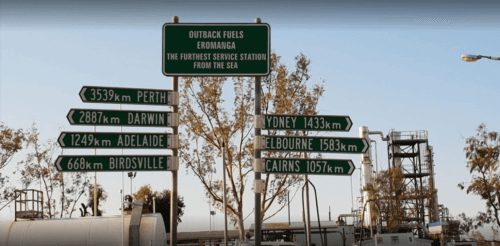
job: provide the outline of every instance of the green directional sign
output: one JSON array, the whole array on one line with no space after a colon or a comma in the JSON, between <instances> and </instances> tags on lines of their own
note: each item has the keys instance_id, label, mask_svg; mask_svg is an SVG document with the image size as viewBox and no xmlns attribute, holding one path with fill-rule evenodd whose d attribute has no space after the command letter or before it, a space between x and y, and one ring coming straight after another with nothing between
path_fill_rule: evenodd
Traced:
<instances>
[{"instance_id":1,"label":"green directional sign","mask_svg":"<svg viewBox=\"0 0 500 246\"><path fill-rule=\"evenodd\" d=\"M147 89L135 88L102 87L98 86L84 86L79 94L83 102L90 103L104 103L127 104L133 104L156 105L161 106L178 105L178 92L170 90Z\"/></svg>"},{"instance_id":2,"label":"green directional sign","mask_svg":"<svg viewBox=\"0 0 500 246\"><path fill-rule=\"evenodd\" d=\"M57 140L62 148L94 148L113 149L122 148L145 149L178 149L178 135L175 135L163 133L121 133L99 132L94 133L90 132L62 132Z\"/></svg>"},{"instance_id":3,"label":"green directional sign","mask_svg":"<svg viewBox=\"0 0 500 246\"><path fill-rule=\"evenodd\" d=\"M79 109L71 109L67 116L68 119L71 125L92 125L115 126L126 126L149 127L173 127L178 126L178 114L164 111L141 111L113 110Z\"/></svg>"},{"instance_id":4,"label":"green directional sign","mask_svg":"<svg viewBox=\"0 0 500 246\"><path fill-rule=\"evenodd\" d=\"M278 151L320 152L331 153L366 153L369 147L369 144L366 139L360 138L336 137L321 137L287 136L257 136L255 142L255 148L263 150Z\"/></svg>"},{"instance_id":5,"label":"green directional sign","mask_svg":"<svg viewBox=\"0 0 500 246\"><path fill-rule=\"evenodd\" d=\"M349 116L316 115L256 115L254 123L256 129L257 128L272 130L299 130L322 131L349 131L352 125L352 122Z\"/></svg>"},{"instance_id":6,"label":"green directional sign","mask_svg":"<svg viewBox=\"0 0 500 246\"><path fill-rule=\"evenodd\" d=\"M174 157L165 155L141 155L137 156L119 155L114 156L108 155L90 156L67 155L63 156L59 156L55 163L58 171L65 172L76 172L89 171L93 172L110 171L169 171L178 169L178 157Z\"/></svg>"},{"instance_id":7,"label":"green directional sign","mask_svg":"<svg viewBox=\"0 0 500 246\"><path fill-rule=\"evenodd\" d=\"M266 24L241 23L237 24L177 23L166 23L163 27L163 36L162 71L164 75L169 76L264 76L270 74L270 26Z\"/></svg>"},{"instance_id":8,"label":"green directional sign","mask_svg":"<svg viewBox=\"0 0 500 246\"><path fill-rule=\"evenodd\" d=\"M262 165L263 171L266 173L300 174L325 175L330 175L351 176L355 168L352 160L342 159L295 159L273 158L266 158L260 160L257 165Z\"/></svg>"}]
</instances>

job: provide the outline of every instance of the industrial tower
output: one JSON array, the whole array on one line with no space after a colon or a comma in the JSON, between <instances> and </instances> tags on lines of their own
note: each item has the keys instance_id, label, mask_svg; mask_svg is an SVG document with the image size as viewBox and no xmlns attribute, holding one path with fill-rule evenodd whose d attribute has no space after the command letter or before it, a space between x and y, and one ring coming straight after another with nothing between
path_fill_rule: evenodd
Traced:
<instances>
[{"instance_id":1,"label":"industrial tower","mask_svg":"<svg viewBox=\"0 0 500 246\"><path fill-rule=\"evenodd\" d=\"M404 180L404 185L399 192L403 200L404 218L402 222L404 226L408 226L417 234L422 238L426 235L424 230L426 223L439 221L439 215L437 197L437 190L435 189L433 159L433 147L428 145L428 134L426 130L418 131L397 131L391 130L388 135L388 160L389 168L399 168L402 172Z\"/></svg>"}]
</instances>

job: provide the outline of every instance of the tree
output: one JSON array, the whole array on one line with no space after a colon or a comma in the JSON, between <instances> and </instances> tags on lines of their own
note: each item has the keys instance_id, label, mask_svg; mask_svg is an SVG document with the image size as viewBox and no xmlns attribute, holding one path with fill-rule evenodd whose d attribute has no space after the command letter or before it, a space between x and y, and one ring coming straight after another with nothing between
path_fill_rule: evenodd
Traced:
<instances>
[{"instance_id":1,"label":"tree","mask_svg":"<svg viewBox=\"0 0 500 246\"><path fill-rule=\"evenodd\" d=\"M402 222L406 220L407 215L404 208L404 203L408 196L402 171L400 168L392 168L388 170L380 172L373 182L362 188L368 191L369 199L371 199L378 203L381 211L379 212L377 207L373 204L370 204L372 225L375 225L378 218L383 217L386 223L385 228L388 233L397 233L401 228Z\"/></svg>"},{"instance_id":2,"label":"tree","mask_svg":"<svg viewBox=\"0 0 500 246\"><path fill-rule=\"evenodd\" d=\"M108 196L107 192L104 189L100 184L97 184L97 216L102 216L105 210L99 209L100 205L101 205L107 200ZM91 211L93 217L95 215L94 210L94 185L90 184L88 189L89 194L87 206Z\"/></svg>"},{"instance_id":3,"label":"tree","mask_svg":"<svg viewBox=\"0 0 500 246\"><path fill-rule=\"evenodd\" d=\"M216 161L220 160L222 151L227 154L225 171L228 179L227 190L228 199L227 201L228 213L233 223L240 231L240 240L244 240L244 230L243 197L249 173L253 173L252 164L254 151L253 142L253 118L254 100L253 96L254 78L232 77L234 88L234 108L228 111L224 108L223 87L228 79L224 77L182 77L181 90L180 125L184 126L187 136L181 137L180 158L187 167L187 172L192 172L201 182L211 203L222 212L223 192L223 180L212 176L217 173ZM305 55L301 54L295 58L295 70L291 73L284 64L280 62L280 57L272 53L270 75L262 77L262 114L293 114L312 115L317 114L316 106L324 91L323 84L314 84L310 90L306 84L310 78L309 72L310 62ZM292 188L298 186L302 179L301 175L282 174L276 175L264 175L265 189L261 202L262 222L278 213L276 212L265 218L266 213L276 201L279 205L277 212L283 209L286 205L286 194ZM278 157L295 157L301 153L287 153L263 152L263 157L269 156ZM307 135L307 132L286 131L286 135ZM278 133L275 131L268 131L269 136ZM226 149L221 149L224 141Z\"/></svg>"},{"instance_id":4,"label":"tree","mask_svg":"<svg viewBox=\"0 0 500 246\"><path fill-rule=\"evenodd\" d=\"M464 150L466 156L467 162L466 166L469 170L471 177L470 182L463 182L458 185L462 190L466 188L467 194L471 193L477 195L486 202L486 211L477 213L476 221L479 226L490 223L495 223L498 228L500 225L499 215L500 209L500 176L498 172L500 151L500 133L492 131L490 133L483 122L477 129L476 135L466 139L466 143Z\"/></svg>"},{"instance_id":5,"label":"tree","mask_svg":"<svg viewBox=\"0 0 500 246\"><path fill-rule=\"evenodd\" d=\"M475 241L485 241L485 239L483 235L482 235L480 231L473 231L470 238Z\"/></svg>"},{"instance_id":6,"label":"tree","mask_svg":"<svg viewBox=\"0 0 500 246\"><path fill-rule=\"evenodd\" d=\"M49 218L53 218L61 211L57 211L57 203L54 197L57 188L60 184L61 178L61 174L55 169L54 160L55 155L61 151L57 143L53 140L48 139L47 143L42 143L39 137L40 134L38 129L35 124L33 124L26 136L27 136L27 147L31 147L32 151L27 154L26 159L18 163L18 170L20 171L21 177L22 189L26 189L33 183L38 181L40 185L40 189L44 190L46 196L44 207L46 211L43 213Z\"/></svg>"},{"instance_id":7,"label":"tree","mask_svg":"<svg viewBox=\"0 0 500 246\"><path fill-rule=\"evenodd\" d=\"M30 151L27 155L25 160L18 163L17 170L21 175L21 179L22 189L27 189L31 185L37 183L40 185L40 189L45 192L44 205L45 213L48 218L55 218L58 214L61 218L65 214L71 216L75 205L90 184L88 175L84 172L79 172L66 174L57 170L54 163L58 154L63 153L56 140L50 139L44 144L40 139L40 132L34 123L31 128L25 133L26 141L26 146Z\"/></svg>"},{"instance_id":8,"label":"tree","mask_svg":"<svg viewBox=\"0 0 500 246\"><path fill-rule=\"evenodd\" d=\"M133 195L135 200L142 200L146 201L146 195L147 197L147 201L145 206L148 206L149 211L153 211L153 197L155 197L156 203L156 211L162 215L167 233L171 232L170 231L170 190L164 190L160 192L152 190L150 185L146 184L148 185L144 185ZM181 218L184 213L185 205L182 197L178 196L178 212L177 219L178 223L182 222Z\"/></svg>"},{"instance_id":9,"label":"tree","mask_svg":"<svg viewBox=\"0 0 500 246\"><path fill-rule=\"evenodd\" d=\"M16 153L22 149L26 139L24 131L21 129L15 130L6 126L3 122L0 125L0 202L0 211L9 203L13 200L14 192L15 188L8 185L9 181L9 176L2 175L2 170L12 159L15 153ZM5 200L5 205L1 206L4 202Z\"/></svg>"}]
</instances>

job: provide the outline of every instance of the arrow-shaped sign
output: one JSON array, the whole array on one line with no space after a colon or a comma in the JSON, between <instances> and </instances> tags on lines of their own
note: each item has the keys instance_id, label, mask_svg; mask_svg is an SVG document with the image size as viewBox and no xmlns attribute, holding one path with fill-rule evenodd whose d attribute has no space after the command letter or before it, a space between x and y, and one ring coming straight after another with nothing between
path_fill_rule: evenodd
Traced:
<instances>
[{"instance_id":1,"label":"arrow-shaped sign","mask_svg":"<svg viewBox=\"0 0 500 246\"><path fill-rule=\"evenodd\" d=\"M79 94L83 102L90 103L105 103L128 104L141 104L150 105L167 106L178 105L178 92L170 90L147 89L137 88L104 87L96 86L84 86Z\"/></svg>"},{"instance_id":2,"label":"arrow-shaped sign","mask_svg":"<svg viewBox=\"0 0 500 246\"><path fill-rule=\"evenodd\" d=\"M167 112L163 111L136 111L114 110L79 109L71 109L67 116L68 119L71 125L93 125L116 126L158 127L174 127L178 126L178 113Z\"/></svg>"},{"instance_id":3,"label":"arrow-shaped sign","mask_svg":"<svg viewBox=\"0 0 500 246\"><path fill-rule=\"evenodd\" d=\"M276 151L288 151L311 152L340 153L364 153L368 152L369 144L366 139L362 138L336 137L319 137L297 136L280 136L273 135L269 136L259 136L255 138L254 145L256 149Z\"/></svg>"},{"instance_id":4,"label":"arrow-shaped sign","mask_svg":"<svg viewBox=\"0 0 500 246\"><path fill-rule=\"evenodd\" d=\"M352 122L349 116L320 115L255 115L254 126L258 128L270 130L296 130L319 131L342 131L346 132L350 130Z\"/></svg>"},{"instance_id":5,"label":"arrow-shaped sign","mask_svg":"<svg viewBox=\"0 0 500 246\"><path fill-rule=\"evenodd\" d=\"M165 155L140 155L136 156L128 155L119 155L115 156L109 155L98 156L94 155L83 156L75 155L67 155L65 156L59 156L55 163L58 171L65 172L100 171L167 171L178 170L178 157L176 157Z\"/></svg>"},{"instance_id":6,"label":"arrow-shaped sign","mask_svg":"<svg viewBox=\"0 0 500 246\"><path fill-rule=\"evenodd\" d=\"M92 148L115 149L119 148L138 149L178 149L178 135L174 135L165 133L133 133L99 132L62 132L58 139L58 142L62 148Z\"/></svg>"},{"instance_id":7,"label":"arrow-shaped sign","mask_svg":"<svg viewBox=\"0 0 500 246\"><path fill-rule=\"evenodd\" d=\"M295 159L273 158L266 158L264 159L256 159L254 164L257 167L261 167L263 172L268 173L308 174L317 175L330 175L351 176L355 169L355 167L352 160L344 159Z\"/></svg>"}]
</instances>

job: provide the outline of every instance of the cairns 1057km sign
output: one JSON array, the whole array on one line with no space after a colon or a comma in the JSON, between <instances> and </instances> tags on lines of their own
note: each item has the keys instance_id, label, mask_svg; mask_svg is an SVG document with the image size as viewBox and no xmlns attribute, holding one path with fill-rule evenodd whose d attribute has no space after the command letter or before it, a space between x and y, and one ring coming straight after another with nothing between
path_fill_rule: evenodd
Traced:
<instances>
[{"instance_id":1,"label":"cairns 1057km sign","mask_svg":"<svg viewBox=\"0 0 500 246\"><path fill-rule=\"evenodd\" d=\"M162 70L164 75L169 76L264 76L270 74L270 26L267 24L226 24L191 23L187 24L173 23L166 23L163 27L163 49Z\"/></svg>"}]
</instances>

